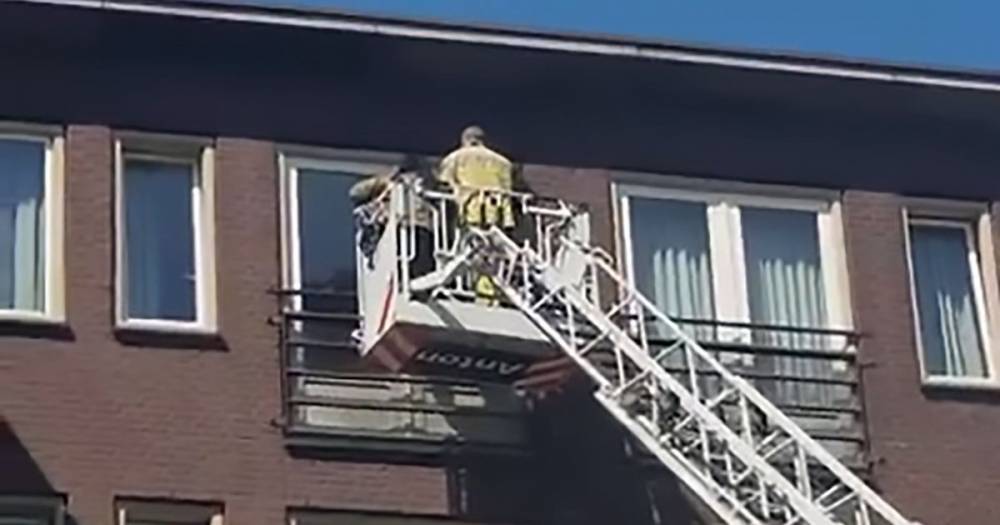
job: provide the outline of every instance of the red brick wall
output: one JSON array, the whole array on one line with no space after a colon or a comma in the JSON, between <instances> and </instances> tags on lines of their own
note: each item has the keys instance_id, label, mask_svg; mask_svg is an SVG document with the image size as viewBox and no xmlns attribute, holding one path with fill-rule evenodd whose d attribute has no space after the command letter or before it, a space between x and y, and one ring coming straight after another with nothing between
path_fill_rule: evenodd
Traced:
<instances>
[{"instance_id":1,"label":"red brick wall","mask_svg":"<svg viewBox=\"0 0 1000 525\"><path fill-rule=\"evenodd\" d=\"M605 170L579 169L531 165L523 168L523 182L532 193L547 197L556 197L578 204L586 205L590 213L590 221L593 240L608 250L612 250L614 246L614 223L612 215L611 178L610 173Z\"/></svg>"},{"instance_id":2,"label":"red brick wall","mask_svg":"<svg viewBox=\"0 0 1000 525\"><path fill-rule=\"evenodd\" d=\"M875 460L875 482L908 517L936 525L975 525L989 523L1000 509L997 498L1000 493L1000 456L994 453L1000 429L1000 392L985 392L921 388L903 234L902 200L894 195L854 191L847 191L845 197L844 215L856 324L864 336L860 351L862 361L870 364L865 373L868 420Z\"/></svg>"},{"instance_id":3,"label":"red brick wall","mask_svg":"<svg viewBox=\"0 0 1000 525\"><path fill-rule=\"evenodd\" d=\"M352 460L349 452L334 459L293 455L286 450L280 429L272 424L281 411L276 329L265 322L275 312L276 300L265 291L277 282L280 270L276 151L270 142L230 138L217 139L216 178L216 236L220 338L164 341L131 334L126 338L113 330L113 134L107 127L71 126L68 131L67 230L68 331L40 338L4 337L0 357L0 413L6 421L0 427L0 466L19 475L0 478L0 493L58 491L69 495L69 511L78 524L110 523L116 495L223 502L230 523L280 523L288 506L443 515L462 510L489 522L553 523L560 516L541 480L565 486L562 507L573 506L582 517L621 515L652 515L644 482L624 484L602 498L573 503L574 485L563 474L578 460L567 453L531 463L450 458L417 463L392 460ZM595 239L610 248L612 235L608 173L532 166L525 173L525 181L538 193L586 203L592 212ZM614 476L630 477L634 469L607 466L622 464L620 432L592 414L576 421L580 438L589 441L594 430L603 436L585 453L610 449L615 454L584 469L593 489ZM564 433L554 440L536 435L542 453L563 447ZM636 502L642 509L624 508Z\"/></svg>"},{"instance_id":4,"label":"red brick wall","mask_svg":"<svg viewBox=\"0 0 1000 525\"><path fill-rule=\"evenodd\" d=\"M0 425L0 492L56 490L70 495L70 513L81 524L110 523L114 496L144 496L219 501L234 523L280 523L288 506L446 514L472 500L499 513L521 506L543 517L549 510L543 493L527 496L535 478L565 484L563 469L573 458L550 458L530 468L471 468L482 493L458 499L449 481L454 465L293 457L286 451L280 430L270 423L281 412L275 330L265 322L276 306L265 290L279 280L276 152L272 143L223 137L217 141L217 202L216 223L221 341L199 341L212 350L187 349L154 341L122 340L113 330L112 133L98 125L68 127L66 257L68 330L26 331L0 324ZM1000 461L990 454L1000 430L1000 393L933 390L920 388L906 268L899 197L851 190L845 194L844 214L856 325L864 335L860 358L871 365L865 374L876 483L910 516L929 524L978 525L997 508L994 495L1000 492ZM595 240L611 248L613 236L608 172L531 166L524 171L525 182L537 193L561 196L591 206ZM614 501L643 501L640 482ZM588 455L618 441L603 430ZM608 475L608 466L573 464L595 476ZM600 512L583 512L589 516L617 515L605 501ZM607 424L599 421L579 430L580 437ZM632 476L625 467L617 476Z\"/></svg>"},{"instance_id":5,"label":"red brick wall","mask_svg":"<svg viewBox=\"0 0 1000 525\"><path fill-rule=\"evenodd\" d=\"M275 330L265 322L275 309L274 299L265 292L279 277L275 151L269 143L223 138L217 142L217 235L220 321L223 349L198 350L120 342L113 330L112 135L108 128L72 125L68 130L67 189L67 311L72 340L7 336L0 343L0 414L6 421L0 465L33 465L37 468L0 469L0 492L54 490L69 494L69 511L79 524L111 524L113 496L123 495L223 501L232 524L280 524L287 506L309 506L440 514L449 512L446 468L389 463L294 459L286 452L280 430L270 423L281 412Z\"/></svg>"}]
</instances>

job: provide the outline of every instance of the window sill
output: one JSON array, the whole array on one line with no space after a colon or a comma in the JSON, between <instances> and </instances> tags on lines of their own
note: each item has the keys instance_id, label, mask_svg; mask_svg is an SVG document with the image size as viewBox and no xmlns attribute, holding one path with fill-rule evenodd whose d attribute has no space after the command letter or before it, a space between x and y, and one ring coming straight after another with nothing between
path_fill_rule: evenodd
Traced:
<instances>
[{"instance_id":1,"label":"window sill","mask_svg":"<svg viewBox=\"0 0 1000 525\"><path fill-rule=\"evenodd\" d=\"M930 378L922 378L922 387L928 389L957 390L984 391L991 391L1000 392L1000 380L994 379L953 378L946 378L942 377Z\"/></svg>"},{"instance_id":2,"label":"window sill","mask_svg":"<svg viewBox=\"0 0 1000 525\"><path fill-rule=\"evenodd\" d=\"M35 325L65 325L66 323L64 316L32 311L0 310L0 323L17 323Z\"/></svg>"},{"instance_id":3,"label":"window sill","mask_svg":"<svg viewBox=\"0 0 1000 525\"><path fill-rule=\"evenodd\" d=\"M228 348L218 330L199 325L163 322L124 322L118 324L114 330L116 339L121 343L132 346L198 350L227 350Z\"/></svg>"},{"instance_id":4,"label":"window sill","mask_svg":"<svg viewBox=\"0 0 1000 525\"><path fill-rule=\"evenodd\" d=\"M121 330L151 332L173 334L214 335L218 333L215 328L204 324L195 322L152 319L131 319L129 320L119 320L116 325L116 329Z\"/></svg>"},{"instance_id":5,"label":"window sill","mask_svg":"<svg viewBox=\"0 0 1000 525\"><path fill-rule=\"evenodd\" d=\"M53 339L72 340L73 334L65 318L61 316L57 316L36 312L0 311L0 336L8 336Z\"/></svg>"}]
</instances>

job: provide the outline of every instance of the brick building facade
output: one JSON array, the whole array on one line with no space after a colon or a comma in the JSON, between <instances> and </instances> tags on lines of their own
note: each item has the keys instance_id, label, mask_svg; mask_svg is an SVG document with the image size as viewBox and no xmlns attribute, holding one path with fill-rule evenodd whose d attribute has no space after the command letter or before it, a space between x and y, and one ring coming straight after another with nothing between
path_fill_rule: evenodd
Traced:
<instances>
[{"instance_id":1,"label":"brick building facade","mask_svg":"<svg viewBox=\"0 0 1000 525\"><path fill-rule=\"evenodd\" d=\"M49 224L51 272L46 283L57 311L43 319L0 318L0 516L29 516L48 524L63 506L68 524L133 522L414 524L693 523L709 521L668 472L650 463L594 403L583 385L530 410L485 386L470 386L485 409L457 411L439 426L412 416L425 410L450 414L451 407L413 407L414 397L386 400L409 431L384 424L370 397L329 407L321 397L364 375L349 351L298 377L287 369L315 359L279 333L281 294L290 280L288 180L307 169L344 171L345 162L375 167L400 161L405 154L435 155L453 146L456 132L473 117L489 128L499 147L521 162L521 184L535 192L588 205L595 242L623 256L622 205L635 187L834 202L833 258L845 262L839 301L858 351L846 360L860 372L856 441L863 474L906 514L927 524L979 525L996 512L1000 465L989 452L1000 420L996 378L990 364L976 381L940 381L920 359L910 248L914 216L968 224L979 271L996 273L1000 244L997 138L1000 127L1000 82L971 75L651 46L663 56L622 56L629 43L540 35L550 48L531 48L526 34L274 9L178 2L64 5L13 1L0 4L0 104L0 140L39 136L53 146L48 169L58 171L62 232ZM121 323L121 171L130 147L172 148L181 142L210 153L197 179L213 184L206 233L215 275L203 285L214 321L204 330L160 330ZM1000 332L993 332L996 275L977 275L983 359L988 363ZM406 384L406 396L451 385ZM373 374L369 384L392 393L392 379Z\"/></svg>"}]
</instances>

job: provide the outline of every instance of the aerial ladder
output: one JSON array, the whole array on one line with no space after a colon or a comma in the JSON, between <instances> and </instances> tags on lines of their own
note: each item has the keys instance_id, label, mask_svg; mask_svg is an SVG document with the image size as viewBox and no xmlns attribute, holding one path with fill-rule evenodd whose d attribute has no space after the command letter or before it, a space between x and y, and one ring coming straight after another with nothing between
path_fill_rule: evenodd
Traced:
<instances>
[{"instance_id":1,"label":"aerial ladder","mask_svg":"<svg viewBox=\"0 0 1000 525\"><path fill-rule=\"evenodd\" d=\"M396 370L417 370L421 364L446 366L456 373L490 373L509 381L530 368L530 362L560 352L593 381L595 400L630 434L725 523L731 525L914 525L746 380L728 370L715 355L659 309L620 274L611 255L590 244L587 212L566 203L508 191L499 197L513 199L521 211L523 231L519 238L499 228L458 228L449 212L451 193L426 190L414 179L404 177L363 212L381 237L359 267L364 324L360 334L362 353ZM467 286L469 274L490 275L504 301L498 306L476 305ZM420 276L409 274L417 249L434 250L434 270ZM456 340L463 349L441 353L431 349L454 347ZM417 240L423 227L424 246Z\"/></svg>"}]
</instances>

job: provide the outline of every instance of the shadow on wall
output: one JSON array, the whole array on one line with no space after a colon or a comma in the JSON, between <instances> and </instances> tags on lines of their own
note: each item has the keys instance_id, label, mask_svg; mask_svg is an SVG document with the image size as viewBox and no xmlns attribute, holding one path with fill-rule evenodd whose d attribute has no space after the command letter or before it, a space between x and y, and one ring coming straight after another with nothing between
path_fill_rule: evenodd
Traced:
<instances>
[{"instance_id":1,"label":"shadow on wall","mask_svg":"<svg viewBox=\"0 0 1000 525\"><path fill-rule=\"evenodd\" d=\"M937 388L924 386L923 390L925 396L929 401L963 403L967 404L974 403L988 405L996 405L1000 398L1000 392L986 389L982 390L951 388Z\"/></svg>"},{"instance_id":2,"label":"shadow on wall","mask_svg":"<svg viewBox=\"0 0 1000 525\"><path fill-rule=\"evenodd\" d=\"M636 449L624 431L592 398L590 385L578 385L571 390L544 402L533 415L533 431L540 446L539 463L546 479L545 501L540 505L549 512L547 524L595 525L611 523L626 523L638 525L710 525L718 522L697 500L682 487L680 481L649 455Z\"/></svg>"},{"instance_id":3,"label":"shadow on wall","mask_svg":"<svg viewBox=\"0 0 1000 525\"><path fill-rule=\"evenodd\" d=\"M0 415L0 470L3 474L0 478L0 494L28 494L49 495L57 493L29 452L21 442L8 422Z\"/></svg>"},{"instance_id":4,"label":"shadow on wall","mask_svg":"<svg viewBox=\"0 0 1000 525\"><path fill-rule=\"evenodd\" d=\"M18 437L10 424L0 414L0 474L0 496L49 497L62 497L46 476L40 467ZM77 525L78 521L68 514L64 516L64 525Z\"/></svg>"}]
</instances>

